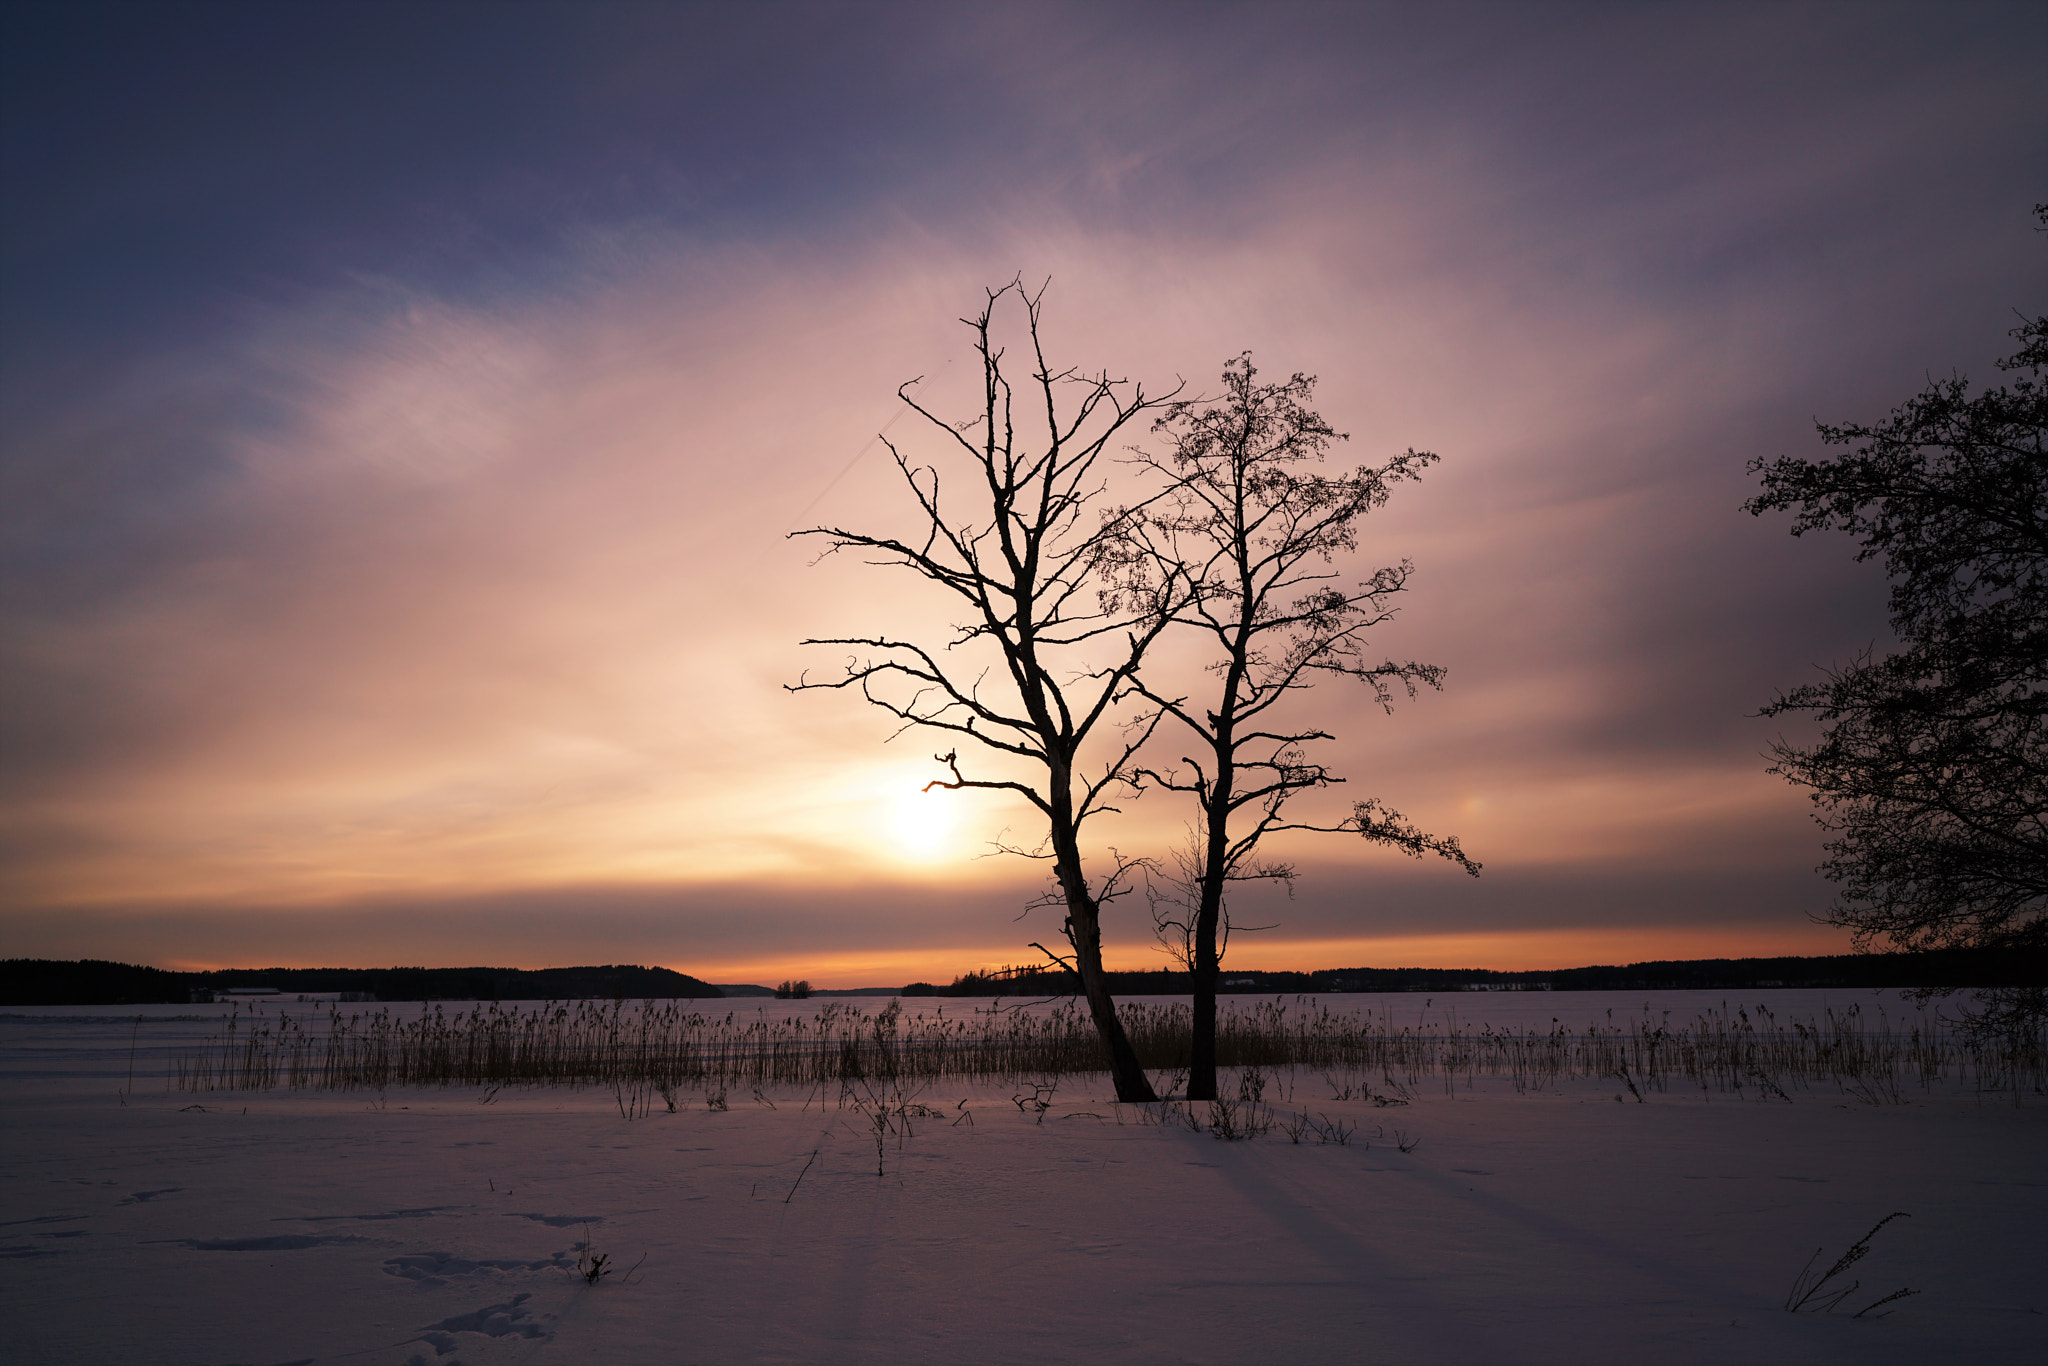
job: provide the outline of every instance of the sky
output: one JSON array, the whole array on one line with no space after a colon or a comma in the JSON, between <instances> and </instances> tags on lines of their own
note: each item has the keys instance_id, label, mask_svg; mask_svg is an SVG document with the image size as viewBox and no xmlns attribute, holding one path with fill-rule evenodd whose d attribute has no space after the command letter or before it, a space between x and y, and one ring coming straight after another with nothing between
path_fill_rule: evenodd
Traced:
<instances>
[{"instance_id":1,"label":"sky","mask_svg":"<svg viewBox=\"0 0 2048 1366\"><path fill-rule=\"evenodd\" d=\"M1805 797L1766 772L1772 695L1887 639L1884 577L1847 540L1744 514L1751 458L1823 454L1813 422L1875 421L1938 375L1995 380L2009 329L2048 298L2048 250L2030 210L2048 196L2048 11L2018 5L25 4L9 11L0 108L0 956L97 957L170 966L659 963L712 980L884 985L1026 960L1058 934L1037 864L988 852L1033 837L1028 808L984 794L922 794L935 746L846 695L785 689L841 659L803 639L891 632L943 640L949 609L912 580L787 537L812 524L906 530L906 492L875 435L900 416L899 383L969 417L976 365L962 319L1013 277L1045 286L1043 339L1054 363L1213 394L1225 360L1249 349L1264 376L1310 373L1347 465L1423 448L1442 461L1366 521L1351 574L1409 559L1414 577L1373 648L1446 667L1445 687L1381 713L1362 692L1325 684L1299 703L1345 786L1302 799L1309 817L1377 796L1483 863L1479 880L1327 834L1274 842L1300 870L1292 890L1244 896L1227 967L1554 965L1844 950ZM1166 854L1190 813L1154 790L1090 829L1094 853ZM1164 966L1141 897L1106 913L1111 966ZM888 433L919 460L943 455L914 417Z\"/></svg>"}]
</instances>

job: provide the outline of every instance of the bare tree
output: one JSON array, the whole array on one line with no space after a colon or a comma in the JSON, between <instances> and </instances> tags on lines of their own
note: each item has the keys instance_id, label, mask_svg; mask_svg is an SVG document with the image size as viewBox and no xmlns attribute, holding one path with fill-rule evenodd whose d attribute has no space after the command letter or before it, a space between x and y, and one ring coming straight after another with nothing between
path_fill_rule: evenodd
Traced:
<instances>
[{"instance_id":1,"label":"bare tree","mask_svg":"<svg viewBox=\"0 0 2048 1366\"><path fill-rule=\"evenodd\" d=\"M1428 835L1374 798L1356 802L1349 817L1331 826L1290 819L1285 810L1295 795L1344 781L1308 755L1309 744L1334 738L1320 727L1292 722L1281 704L1330 675L1362 683L1383 710L1391 711L1392 687L1441 686L1439 666L1368 659L1364 635L1393 615L1388 600L1407 586L1409 563L1379 568L1360 584L1340 585L1334 557L1357 550L1357 520L1385 503L1394 484L1415 479L1437 456L1410 450L1381 465L1331 477L1311 468L1341 436L1308 406L1315 380L1297 373L1284 383L1260 385L1247 352L1226 364L1220 401L1173 401L1153 424L1171 443L1170 465L1140 455L1137 462L1175 480L1170 496L1126 519L1120 543L1122 580L1207 640L1214 687L1196 705L1139 676L1137 687L1198 746L1177 768L1139 767L1135 775L1194 797L1200 818L1162 909L1155 900L1154 920L1190 965L1195 1006L1188 1098L1213 1099L1216 1093L1215 1004L1221 953L1229 931L1227 888L1236 881L1293 879L1293 867L1256 855L1265 836L1286 831L1348 832L1419 857L1432 852L1479 874L1456 840ZM1159 585L1183 576L1195 592L1160 596Z\"/></svg>"},{"instance_id":2,"label":"bare tree","mask_svg":"<svg viewBox=\"0 0 2048 1366\"><path fill-rule=\"evenodd\" d=\"M1100 516L1092 506L1105 493L1101 456L1119 432L1178 393L1152 397L1126 380L1049 367L1039 340L1043 287L1034 294L1015 281L992 292L971 327L984 381L980 414L952 423L913 398L913 380L898 395L938 433L972 474L958 494L934 465L916 463L885 439L919 514L920 530L905 540L822 526L792 534L825 536L832 549L868 551L871 563L905 568L954 596L967 612L940 648L889 636L813 639L804 643L855 647L841 677L815 682L806 675L792 690L851 688L909 728L951 733L956 745L936 758L947 774L926 787L1012 792L1029 802L1046 821L1046 837L1036 848L1005 847L1008 852L1050 861L1054 888L1046 900L1064 907L1063 929L1078 976L1111 1064L1119 1100L1144 1101L1155 1097L1122 1028L1104 976L1100 919L1103 905L1128 890L1134 862L1111 855L1111 870L1092 881L1083 858L1083 825L1130 789L1132 759L1159 721L1156 711L1128 726L1122 709L1144 654L1170 621L1187 577L1170 567L1138 595L1100 593L1105 556L1146 503ZM1021 393L1013 393L1003 350L990 335L999 304L1021 307L1028 332L1030 376ZM960 740L997 762L992 773L961 757ZM1016 430L1020 420L1039 435L1029 441Z\"/></svg>"}]
</instances>

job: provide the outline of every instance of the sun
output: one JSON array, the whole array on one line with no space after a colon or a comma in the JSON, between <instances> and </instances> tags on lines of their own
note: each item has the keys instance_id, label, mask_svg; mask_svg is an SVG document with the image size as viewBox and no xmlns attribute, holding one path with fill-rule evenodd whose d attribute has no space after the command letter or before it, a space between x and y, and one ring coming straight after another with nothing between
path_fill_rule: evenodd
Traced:
<instances>
[{"instance_id":1,"label":"sun","mask_svg":"<svg viewBox=\"0 0 2048 1366\"><path fill-rule=\"evenodd\" d=\"M958 823L957 794L940 788L924 791L921 784L907 784L895 792L889 807L889 829L899 856L916 861L926 861L937 857L951 848Z\"/></svg>"}]
</instances>

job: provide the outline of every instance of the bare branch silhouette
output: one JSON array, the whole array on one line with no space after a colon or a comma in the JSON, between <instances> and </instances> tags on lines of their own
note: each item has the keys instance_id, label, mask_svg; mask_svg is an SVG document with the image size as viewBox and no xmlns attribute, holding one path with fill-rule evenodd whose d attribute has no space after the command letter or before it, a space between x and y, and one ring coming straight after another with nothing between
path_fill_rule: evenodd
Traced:
<instances>
[{"instance_id":1,"label":"bare branch silhouette","mask_svg":"<svg viewBox=\"0 0 2048 1366\"><path fill-rule=\"evenodd\" d=\"M1103 456L1127 426L1171 402L1180 389L1158 396L1111 374L1051 369L1040 340L1043 287L1032 293L1018 280L988 292L984 309L969 320L983 381L979 414L951 422L918 397L915 380L897 391L967 474L957 493L933 464L920 464L885 439L921 524L916 537L896 538L823 525L792 534L825 538L828 554L856 550L877 565L904 569L947 592L965 612L942 651L886 635L812 639L805 643L855 648L836 679L802 678L791 690L852 689L906 727L937 730L1032 767L1032 778L972 773L959 747L935 757L945 771L928 789L1007 791L1023 797L1045 818L1055 895L1078 976L1113 1067L1119 1099L1152 1099L1152 1088L1123 1033L1102 967L1100 908L1126 891L1133 863L1114 856L1110 874L1092 882L1079 843L1083 824L1135 789L1135 757L1163 718L1155 708L1109 739L1139 693L1138 667L1191 591L1186 574L1168 570L1141 590L1106 591L1119 539L1163 493L1096 515L1106 489ZM1029 380L1021 394L1013 389L1003 350L991 336L999 306L1021 308L1029 346ZM985 670L954 660L988 659ZM1027 853L999 842L999 852Z\"/></svg>"}]
</instances>

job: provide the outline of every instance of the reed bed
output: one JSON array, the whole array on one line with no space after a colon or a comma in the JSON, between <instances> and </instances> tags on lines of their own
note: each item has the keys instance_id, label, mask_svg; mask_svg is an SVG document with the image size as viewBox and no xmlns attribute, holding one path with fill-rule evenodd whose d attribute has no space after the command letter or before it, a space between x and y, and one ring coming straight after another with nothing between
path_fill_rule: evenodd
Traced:
<instances>
[{"instance_id":1,"label":"reed bed","mask_svg":"<svg viewBox=\"0 0 2048 1366\"><path fill-rule=\"evenodd\" d=\"M233 1013L219 1035L174 1058L168 1081L177 1090L376 1089L409 1086L625 1086L716 1091L732 1086L961 1081L1015 1083L1107 1070L1100 1043L1086 1013L1073 1004L1042 1012L963 1005L906 1012L899 1001L877 1010L835 1001L817 1014L772 1018L762 1012L706 1011L697 1002L582 1002L409 1011L332 1009L308 1022L258 1009ZM1471 1087L1482 1079L1507 1079L1519 1093L1601 1078L1638 1096L1681 1088L1775 1100L1818 1089L1882 1103L1943 1084L2018 1095L2048 1090L2048 1033L1985 1040L1855 1006L1782 1023L1767 1009L1710 1010L1677 1025L1666 1015L1548 1030L1396 1024L1389 1014L1350 1013L1301 999L1225 1007L1218 1015L1219 1063L1324 1075L1339 1096L1406 1097L1422 1086ZM1165 1078L1188 1062L1191 1011L1185 1003L1128 1002L1118 1008L1140 1060Z\"/></svg>"}]
</instances>

